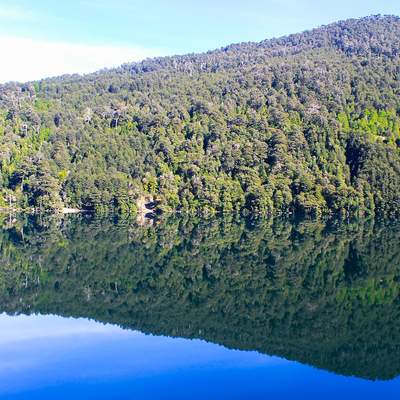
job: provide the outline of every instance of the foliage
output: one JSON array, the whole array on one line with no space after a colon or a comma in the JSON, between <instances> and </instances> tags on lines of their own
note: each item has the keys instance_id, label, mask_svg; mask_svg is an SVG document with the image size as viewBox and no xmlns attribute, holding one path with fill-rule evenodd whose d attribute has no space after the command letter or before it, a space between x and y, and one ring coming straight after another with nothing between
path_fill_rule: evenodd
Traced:
<instances>
[{"instance_id":1,"label":"foliage","mask_svg":"<svg viewBox=\"0 0 400 400\"><path fill-rule=\"evenodd\" d=\"M133 213L137 198L150 195L158 201L161 210L208 214L223 213L263 214L294 213L317 215L337 213L343 216L366 214L399 215L400 173L400 18L375 16L336 23L303 33L257 43L238 44L205 53L151 59L84 76L66 76L23 84L12 83L0 86L0 199L11 189L20 207L57 209L62 206ZM47 179L47 189L37 189Z\"/></svg>"}]
</instances>

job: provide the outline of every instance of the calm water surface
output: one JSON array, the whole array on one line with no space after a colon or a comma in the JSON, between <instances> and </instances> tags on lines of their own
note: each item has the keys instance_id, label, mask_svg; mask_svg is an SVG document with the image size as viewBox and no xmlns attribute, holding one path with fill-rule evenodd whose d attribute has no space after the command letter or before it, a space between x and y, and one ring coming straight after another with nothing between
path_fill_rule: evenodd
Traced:
<instances>
[{"instance_id":1,"label":"calm water surface","mask_svg":"<svg viewBox=\"0 0 400 400\"><path fill-rule=\"evenodd\" d=\"M63 220L5 220L0 235L0 399L265 399L271 397L297 399L400 398L400 226L369 221L349 224L330 224L310 221L293 223L268 221L171 219L152 226L139 226L129 223L70 217Z\"/></svg>"}]
</instances>

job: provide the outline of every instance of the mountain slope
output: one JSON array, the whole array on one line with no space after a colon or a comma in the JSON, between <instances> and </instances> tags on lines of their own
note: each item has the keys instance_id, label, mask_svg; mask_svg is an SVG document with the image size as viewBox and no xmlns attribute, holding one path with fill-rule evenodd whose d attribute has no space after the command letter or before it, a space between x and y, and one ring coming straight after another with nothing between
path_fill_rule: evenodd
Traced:
<instances>
[{"instance_id":1,"label":"mountain slope","mask_svg":"<svg viewBox=\"0 0 400 400\"><path fill-rule=\"evenodd\" d=\"M138 199L155 199L163 211L178 210L201 213L232 212L269 214L294 212L319 215L325 213L398 215L400 207L400 18L392 16L375 16L361 19L344 21L299 34L257 43L244 43L205 53L152 59L84 76L67 76L24 84L11 83L0 87L0 154L1 160L0 205L41 209L58 209L64 206L135 213Z\"/></svg>"}]
</instances>

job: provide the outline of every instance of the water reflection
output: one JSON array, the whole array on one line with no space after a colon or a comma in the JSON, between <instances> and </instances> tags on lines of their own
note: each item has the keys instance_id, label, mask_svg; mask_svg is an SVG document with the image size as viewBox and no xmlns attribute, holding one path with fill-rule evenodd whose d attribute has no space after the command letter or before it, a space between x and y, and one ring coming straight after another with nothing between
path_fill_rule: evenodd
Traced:
<instances>
[{"instance_id":1,"label":"water reflection","mask_svg":"<svg viewBox=\"0 0 400 400\"><path fill-rule=\"evenodd\" d=\"M0 398L5 399L97 399L187 399L189 394L191 399L245 399L250 398L259 399L274 396L281 398L350 398L354 397L396 399L400 386L400 380L374 382L335 375L275 357L253 352L234 351L205 341L152 336L133 331L125 331L110 325L103 325L90 320L65 318L54 316L21 316L11 317L2 315L0 319L2 330L0 345Z\"/></svg>"},{"instance_id":2,"label":"water reflection","mask_svg":"<svg viewBox=\"0 0 400 400\"><path fill-rule=\"evenodd\" d=\"M30 398L34 395L39 396L53 392L53 387L69 387L68 391L80 391L94 385L113 386L130 382L137 383L146 379L162 380L166 377L185 372L221 370L227 363L232 368L244 370L271 365L278 365L285 362L275 358L253 353L232 352L222 347L200 341L192 341L145 335L139 332L123 330L111 325L106 325L82 319L63 318L55 316L24 316L12 317L1 315L0 320L2 331L0 338L0 374L1 378L0 396L15 396L19 393ZM97 395L104 395L101 390L95 389Z\"/></svg>"},{"instance_id":3,"label":"water reflection","mask_svg":"<svg viewBox=\"0 0 400 400\"><path fill-rule=\"evenodd\" d=\"M247 221L172 219L151 227L141 227L107 221L90 221L74 217L63 220L19 222L0 232L0 310L14 314L55 314L67 317L84 317L160 336L203 339L233 349L252 350L293 360L340 374L371 380L392 380L386 385L396 385L398 381L393 379L400 374L400 310L399 303L400 269L400 226L369 222L332 226L319 222L290 223L279 221L261 221L253 224ZM271 358L255 353L232 352L216 345L220 351L260 360L262 365ZM196 341L192 347L195 362L200 361L204 347L213 344ZM310 376L325 374L293 363L281 362L292 371L313 371ZM136 335L135 340L143 334L111 328L113 337ZM148 354L158 345L146 338ZM336 380L329 373L323 382L326 387ZM247 379L257 376L259 369L253 365ZM11 346L0 336L1 351ZM35 341L39 339L44 324L40 321ZM100 337L101 333L89 331L87 337ZM181 378L188 371L186 363L180 370ZM181 346L169 344L174 355ZM161 365L167 357L154 360L154 365ZM68 324L59 331L80 327ZM183 346L182 357L187 357L189 350ZM124 348L137 349L130 341ZM32 332L25 338L34 337Z\"/></svg>"}]
</instances>

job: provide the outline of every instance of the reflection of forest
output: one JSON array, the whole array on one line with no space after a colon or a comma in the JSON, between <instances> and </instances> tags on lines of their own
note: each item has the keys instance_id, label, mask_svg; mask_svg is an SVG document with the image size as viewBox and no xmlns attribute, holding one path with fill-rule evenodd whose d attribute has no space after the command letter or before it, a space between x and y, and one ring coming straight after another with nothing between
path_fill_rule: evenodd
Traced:
<instances>
[{"instance_id":1,"label":"reflection of forest","mask_svg":"<svg viewBox=\"0 0 400 400\"><path fill-rule=\"evenodd\" d=\"M251 224L246 221L171 219L153 227L138 227L104 221L85 221L78 217L71 217L61 223L53 221L22 224L0 231L0 292L1 310L10 313L51 313L66 316L87 317L159 335L200 338L234 348L255 350L288 358L346 375L355 375L371 379L391 379L400 373L400 315L399 298L400 276L400 225L384 226L373 221L330 227L321 222L304 222L292 224L280 221L263 221Z\"/></svg>"}]
</instances>

